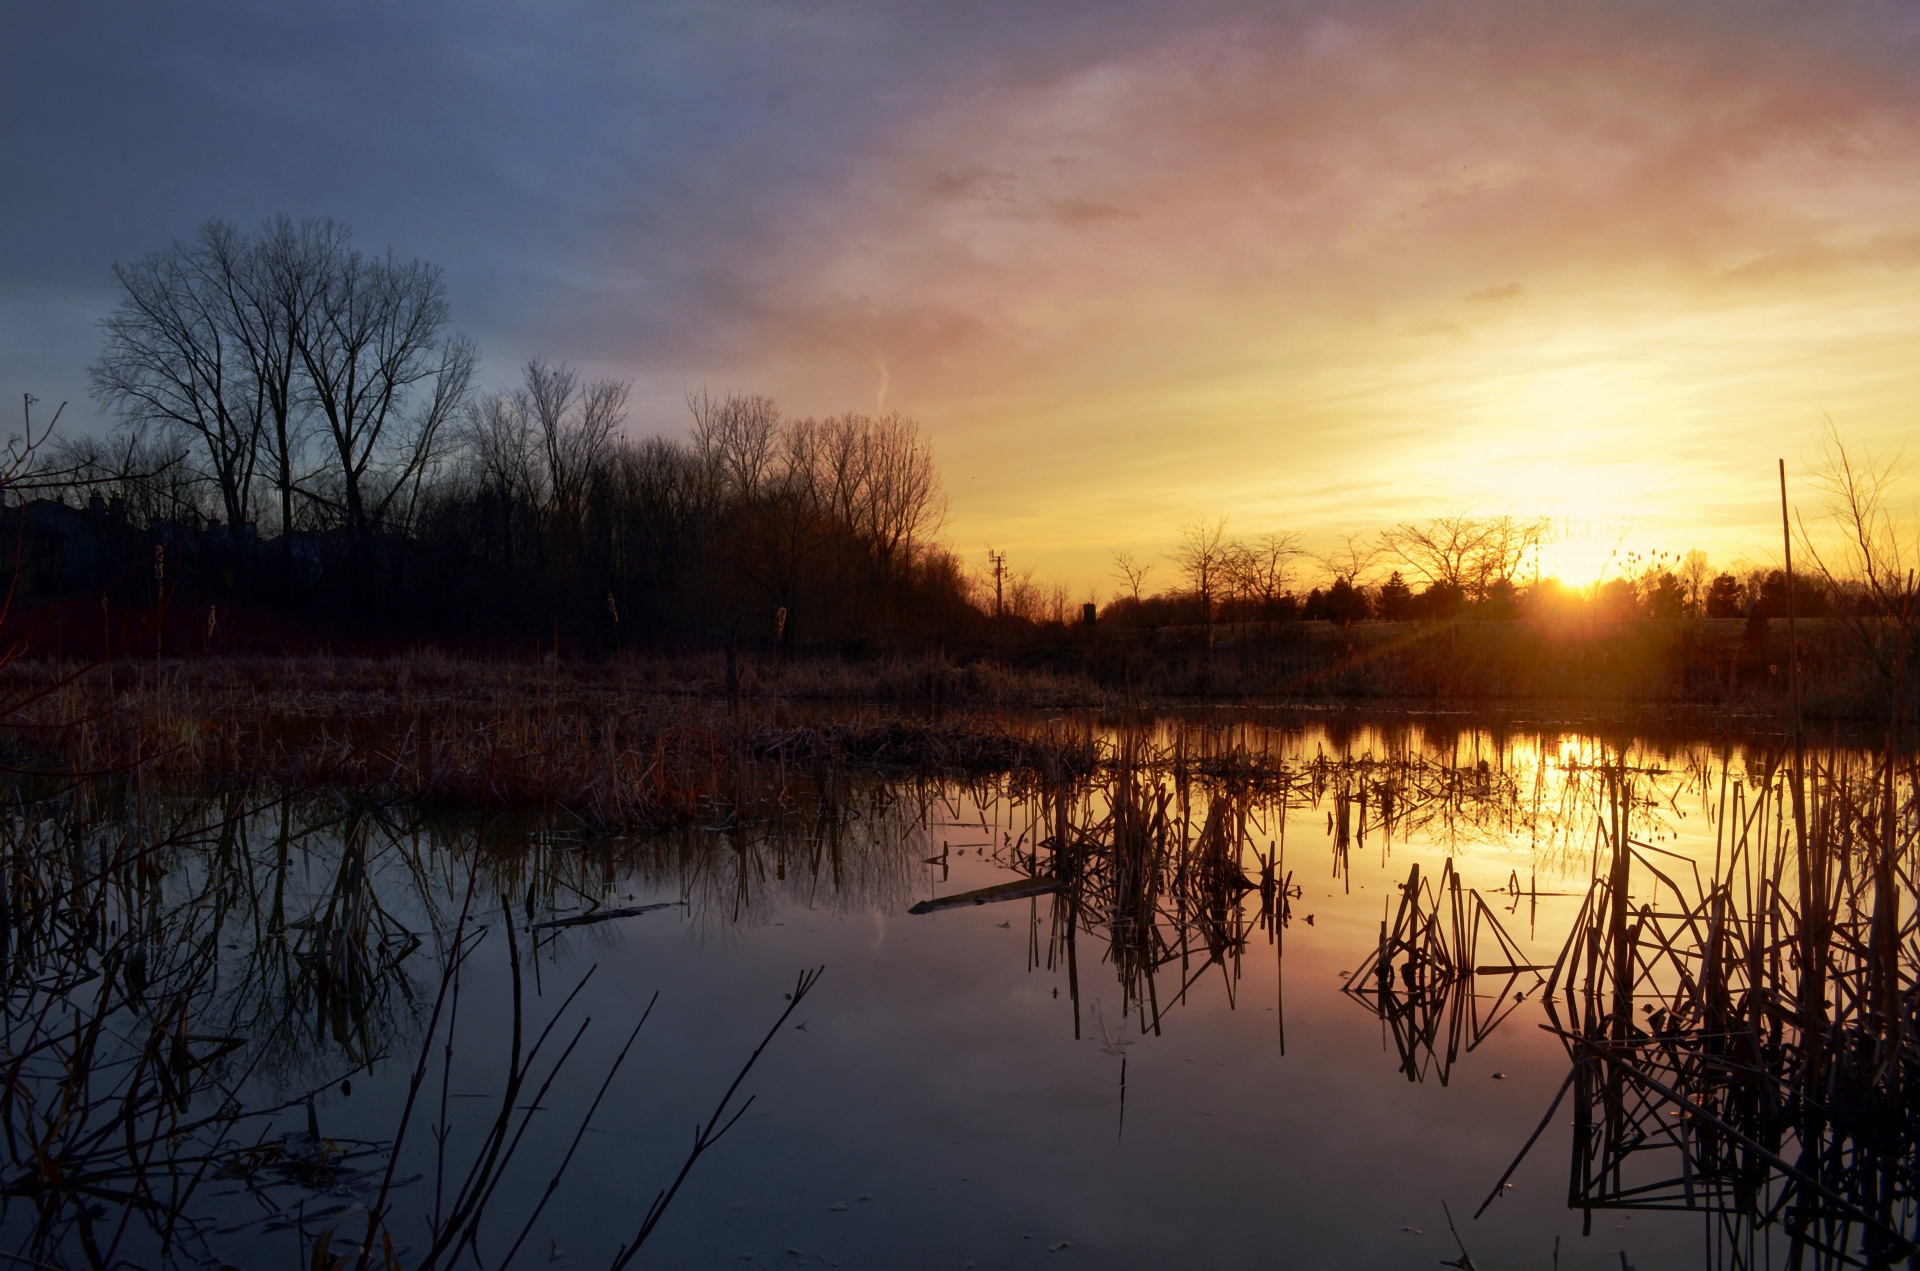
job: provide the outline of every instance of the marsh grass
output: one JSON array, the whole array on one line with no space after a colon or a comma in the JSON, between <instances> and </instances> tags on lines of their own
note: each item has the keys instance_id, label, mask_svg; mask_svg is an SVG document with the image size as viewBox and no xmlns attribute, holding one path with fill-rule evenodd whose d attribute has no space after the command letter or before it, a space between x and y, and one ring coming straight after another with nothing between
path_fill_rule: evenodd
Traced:
<instances>
[{"instance_id":1,"label":"marsh grass","mask_svg":"<svg viewBox=\"0 0 1920 1271\"><path fill-rule=\"evenodd\" d=\"M1916 770L1912 756L1828 752L1800 762L1769 758L1740 775L1720 768L1714 858L1708 871L1649 842L1635 824L1634 774L1622 764L1604 770L1609 795L1593 836L1592 882L1549 979L1547 1005L1573 1066L1546 1119L1572 1093L1575 1131L1568 1203L1588 1215L1608 1209L1687 1209L1709 1214L1708 1262L1727 1269L1771 1265L1770 1234L1779 1231L1792 1265L1825 1268L1910 1262L1920 1251L1920 883L1915 874Z\"/></svg>"},{"instance_id":2,"label":"marsh grass","mask_svg":"<svg viewBox=\"0 0 1920 1271\"><path fill-rule=\"evenodd\" d=\"M6 685L21 701L6 731L20 768L51 774L139 772L143 778L197 785L263 783L282 789L329 788L403 799L426 808L563 811L585 828L657 828L711 818L715 807L784 798L799 782L828 781L839 767L962 774L1031 768L1067 772L1091 763L1089 746L1069 729L1013 725L973 715L915 718L881 707L822 722L782 702L757 702L737 711L719 701L588 668L490 663L449 663L430 658L381 662L190 662L124 666L80 677L53 665L16 667Z\"/></svg>"}]
</instances>

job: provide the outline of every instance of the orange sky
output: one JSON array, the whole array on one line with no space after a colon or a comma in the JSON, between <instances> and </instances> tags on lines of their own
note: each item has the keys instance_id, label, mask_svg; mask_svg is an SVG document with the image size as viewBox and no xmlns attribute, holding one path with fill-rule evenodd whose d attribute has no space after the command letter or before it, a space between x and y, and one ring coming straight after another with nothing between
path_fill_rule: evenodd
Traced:
<instances>
[{"instance_id":1,"label":"orange sky","mask_svg":"<svg viewBox=\"0 0 1920 1271\"><path fill-rule=\"evenodd\" d=\"M90 428L84 373L115 295L108 267L189 234L205 217L340 216L366 245L444 264L456 326L478 338L492 385L537 355L634 381L632 432L685 435L687 389L768 393L796 415L888 406L914 413L933 437L951 501L945 537L978 568L990 543L1019 568L1108 592L1110 550L1163 554L1183 524L1225 515L1236 532L1296 531L1322 549L1344 534L1448 512L1550 515L1575 531L1545 562L1584 583L1617 547L1763 557L1778 543L1774 460L1789 460L1802 502L1826 414L1851 441L1892 454L1914 430L1920 387L1920 12L1909 0L1613 0L1528 5L1505 0L1056 0L771 0L663 5L258 6L190 12L108 0L97 6L13 6L0 20L16 71L0 84L0 140L19 199L1 200L0 385L76 405L68 418Z\"/></svg>"},{"instance_id":2,"label":"orange sky","mask_svg":"<svg viewBox=\"0 0 1920 1271\"><path fill-rule=\"evenodd\" d=\"M1546 564L1585 583L1616 547L1708 550L1719 564L1778 549L1777 457L1799 478L1816 455L1825 411L1851 441L1889 452L1911 432L1920 400L1920 120L1903 79L1802 43L1693 37L1649 42L1587 29L1472 30L1313 19L1285 35L1228 23L1056 75L964 92L904 124L836 198L802 212L773 271L777 301L747 347L759 379L791 405L830 408L859 392L915 413L933 433L952 500L947 535L970 558L1003 547L1015 564L1108 592L1109 550L1163 553L1183 523L1224 514L1235 531L1296 530L1325 547L1340 533L1452 511L1547 514L1571 529Z\"/></svg>"}]
</instances>

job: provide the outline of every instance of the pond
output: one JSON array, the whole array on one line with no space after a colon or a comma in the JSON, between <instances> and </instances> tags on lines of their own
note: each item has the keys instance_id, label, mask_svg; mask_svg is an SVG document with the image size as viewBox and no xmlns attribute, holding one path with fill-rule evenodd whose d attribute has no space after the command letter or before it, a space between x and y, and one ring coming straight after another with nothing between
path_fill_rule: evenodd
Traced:
<instances>
[{"instance_id":1,"label":"pond","mask_svg":"<svg viewBox=\"0 0 1920 1271\"><path fill-rule=\"evenodd\" d=\"M8 828L9 1144L5 1247L59 1265L356 1265L373 1208L383 1214L365 1265L612 1266L656 1216L632 1266L1214 1267L1754 1267L1904 1260L1916 1235L1914 782L1911 761L1826 745L1796 764L1781 743L1655 742L1560 732L1191 720L1132 725L1073 720L1097 763L981 778L866 771L781 755L695 826L643 837L594 836L554 822L450 817L330 795L186 794L130 784L24 800ZM654 1216L707 1124L726 1128Z\"/></svg>"}]
</instances>

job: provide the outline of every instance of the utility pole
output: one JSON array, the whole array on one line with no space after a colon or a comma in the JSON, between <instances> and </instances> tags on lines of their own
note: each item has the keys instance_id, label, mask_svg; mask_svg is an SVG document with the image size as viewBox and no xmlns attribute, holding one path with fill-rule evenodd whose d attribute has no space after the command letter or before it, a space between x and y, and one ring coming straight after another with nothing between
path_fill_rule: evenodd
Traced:
<instances>
[{"instance_id":1,"label":"utility pole","mask_svg":"<svg viewBox=\"0 0 1920 1271\"><path fill-rule=\"evenodd\" d=\"M989 549L987 554L995 585L995 617L999 618L1004 616L1003 580L1006 568L1006 554Z\"/></svg>"}]
</instances>

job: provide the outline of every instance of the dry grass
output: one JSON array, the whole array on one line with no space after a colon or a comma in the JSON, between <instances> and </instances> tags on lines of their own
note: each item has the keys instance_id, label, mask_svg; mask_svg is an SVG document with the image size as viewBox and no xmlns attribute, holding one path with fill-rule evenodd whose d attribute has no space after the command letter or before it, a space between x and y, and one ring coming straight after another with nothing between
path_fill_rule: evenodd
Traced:
<instances>
[{"instance_id":1,"label":"dry grass","mask_svg":"<svg viewBox=\"0 0 1920 1271\"><path fill-rule=\"evenodd\" d=\"M1058 778L1088 769L1096 754L1081 732L1040 723L1018 726L973 714L919 721L888 708L846 708L830 723L808 706L743 694L737 707L697 691L699 684L662 678L662 664L616 667L460 661L429 654L401 659L202 660L122 664L79 672L58 665L14 663L0 680L8 701L24 703L5 716L17 768L52 774L124 772L184 784L263 783L284 789L343 788L438 807L561 810L595 827L657 827L706 818L737 804L779 799L850 767L969 775L1030 770Z\"/></svg>"}]
</instances>

